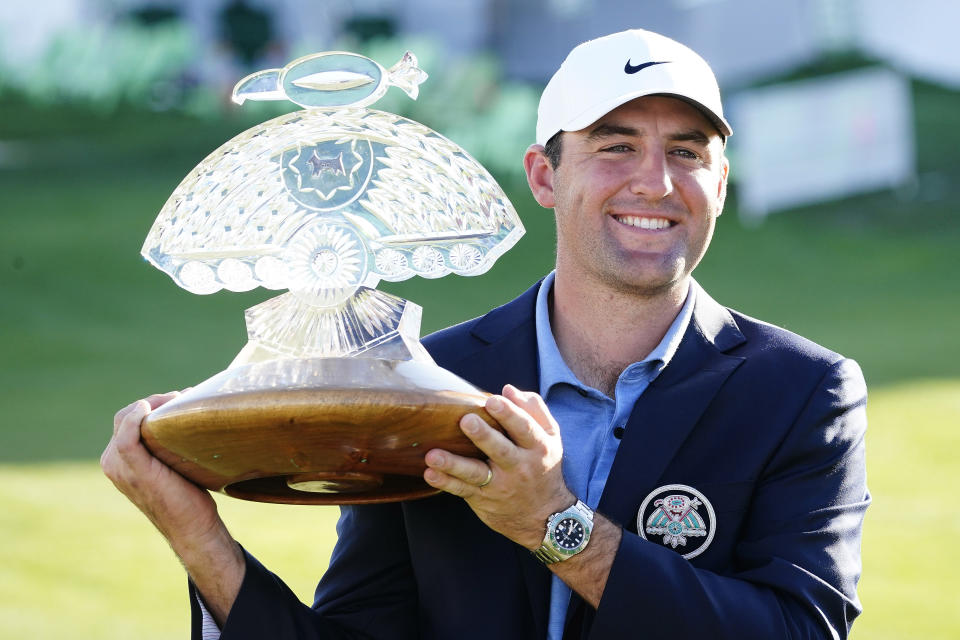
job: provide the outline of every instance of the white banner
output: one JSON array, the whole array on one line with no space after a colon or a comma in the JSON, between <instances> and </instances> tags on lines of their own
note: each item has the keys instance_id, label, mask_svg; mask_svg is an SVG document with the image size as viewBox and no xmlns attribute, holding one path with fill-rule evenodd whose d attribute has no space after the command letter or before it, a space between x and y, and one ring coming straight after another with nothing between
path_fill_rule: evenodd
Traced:
<instances>
[{"instance_id":1,"label":"white banner","mask_svg":"<svg viewBox=\"0 0 960 640\"><path fill-rule=\"evenodd\" d=\"M757 219L774 211L902 184L915 176L915 150L910 82L890 69L873 68L744 91L734 96L730 103L735 134L731 139L736 163L731 169L738 186L738 200L743 217Z\"/></svg>"}]
</instances>

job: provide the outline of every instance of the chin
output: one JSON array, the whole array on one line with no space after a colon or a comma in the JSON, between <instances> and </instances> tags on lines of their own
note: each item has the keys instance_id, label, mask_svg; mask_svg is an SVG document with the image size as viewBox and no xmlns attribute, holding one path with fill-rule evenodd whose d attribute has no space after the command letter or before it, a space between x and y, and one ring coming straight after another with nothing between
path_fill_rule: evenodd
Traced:
<instances>
[{"instance_id":1,"label":"chin","mask_svg":"<svg viewBox=\"0 0 960 640\"><path fill-rule=\"evenodd\" d=\"M621 293L646 298L659 297L670 293L678 286L682 284L684 279L684 275L663 275L654 277L649 275L631 277L627 274L621 273L617 274L610 274L603 281L612 289Z\"/></svg>"}]
</instances>

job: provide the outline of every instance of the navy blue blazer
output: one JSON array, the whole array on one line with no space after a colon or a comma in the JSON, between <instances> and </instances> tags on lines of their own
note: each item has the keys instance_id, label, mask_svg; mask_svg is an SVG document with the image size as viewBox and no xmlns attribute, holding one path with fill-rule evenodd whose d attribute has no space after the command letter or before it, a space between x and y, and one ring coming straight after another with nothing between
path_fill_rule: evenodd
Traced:
<instances>
[{"instance_id":1,"label":"navy blue blazer","mask_svg":"<svg viewBox=\"0 0 960 640\"><path fill-rule=\"evenodd\" d=\"M725 309L699 289L693 319L672 361L636 402L597 510L623 527L623 537L597 611L573 596L565 637L602 639L636 637L785 638L844 637L861 609L857 597L862 519L870 498L865 483L864 443L866 387L857 364L787 331ZM301 604L281 581L250 556L241 590L222 632L222 639L334 638L527 640L546 637L551 574L528 551L485 527L460 498L444 495L403 503L344 507L338 527L339 540L312 607ZM508 382L524 390L539 390L534 315L537 284L520 297L482 317L439 332L422 340L438 364L494 393ZM692 486L708 498L715 512L715 536L702 554L687 560L672 547L638 536L636 519L643 500L656 488L673 484ZM194 603L194 638L199 638L199 617Z\"/></svg>"}]
</instances>

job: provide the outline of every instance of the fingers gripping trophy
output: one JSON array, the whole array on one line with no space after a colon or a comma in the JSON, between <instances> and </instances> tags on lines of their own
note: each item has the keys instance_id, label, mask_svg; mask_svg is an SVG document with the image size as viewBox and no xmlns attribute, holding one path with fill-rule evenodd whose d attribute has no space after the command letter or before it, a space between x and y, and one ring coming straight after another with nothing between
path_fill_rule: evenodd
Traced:
<instances>
[{"instance_id":1,"label":"fingers gripping trophy","mask_svg":"<svg viewBox=\"0 0 960 640\"><path fill-rule=\"evenodd\" d=\"M415 99L426 76L410 52L388 70L366 57L343 51L304 56L281 69L262 70L241 80L233 91L233 101L288 99L304 108L244 131L209 155L181 182L161 210L143 245L142 255L186 290L199 294L264 288L288 291L246 311L248 341L229 367L149 414L142 427L142 440L155 456L198 485L244 499L281 503L338 504L391 501L425 496L437 492L422 481L424 453L435 446L463 455L482 456L458 429L459 418L472 411L494 425L483 409L485 393L435 364L419 341L421 307L375 289L377 282L485 273L525 232L513 206L486 170L457 145L421 124L396 115L366 108L394 85Z\"/></svg>"}]
</instances>

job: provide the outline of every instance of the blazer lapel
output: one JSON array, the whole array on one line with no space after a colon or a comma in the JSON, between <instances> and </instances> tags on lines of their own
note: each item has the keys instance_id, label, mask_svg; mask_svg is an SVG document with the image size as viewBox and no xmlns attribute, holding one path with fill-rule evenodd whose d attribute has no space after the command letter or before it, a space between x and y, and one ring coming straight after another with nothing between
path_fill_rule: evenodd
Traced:
<instances>
[{"instance_id":1,"label":"blazer lapel","mask_svg":"<svg viewBox=\"0 0 960 640\"><path fill-rule=\"evenodd\" d=\"M464 370L469 370L471 382L491 393L500 393L504 384L509 383L523 390L539 391L539 363L535 325L535 302L540 283L539 282L518 298L492 311L478 321L471 333L487 345L467 355L469 365L464 362ZM522 547L515 545L518 562L526 583L533 617L539 637L546 637L549 612L551 573L539 563L533 555Z\"/></svg>"},{"instance_id":2,"label":"blazer lapel","mask_svg":"<svg viewBox=\"0 0 960 640\"><path fill-rule=\"evenodd\" d=\"M500 393L504 384L509 383L523 390L534 391L539 390L539 366L535 322L535 305L539 282L516 299L490 312L477 321L470 333L484 345L464 354L461 369L469 374L469 379L476 385L491 393Z\"/></svg>"},{"instance_id":3,"label":"blazer lapel","mask_svg":"<svg viewBox=\"0 0 960 640\"><path fill-rule=\"evenodd\" d=\"M718 304L694 283L696 298L693 318L677 351L668 365L643 393L634 408L612 467L597 510L622 525L631 527L639 498L659 480L669 462L693 429L726 379L744 359L723 353L746 341L729 312Z\"/></svg>"}]
</instances>

